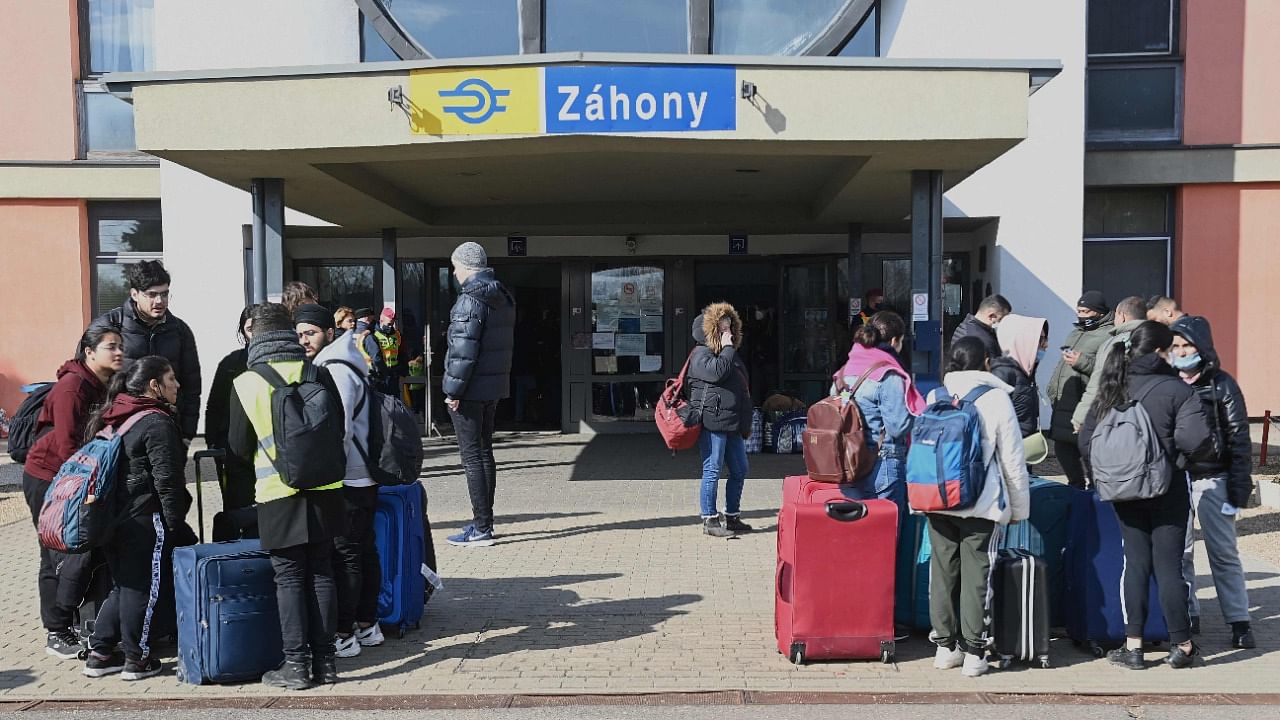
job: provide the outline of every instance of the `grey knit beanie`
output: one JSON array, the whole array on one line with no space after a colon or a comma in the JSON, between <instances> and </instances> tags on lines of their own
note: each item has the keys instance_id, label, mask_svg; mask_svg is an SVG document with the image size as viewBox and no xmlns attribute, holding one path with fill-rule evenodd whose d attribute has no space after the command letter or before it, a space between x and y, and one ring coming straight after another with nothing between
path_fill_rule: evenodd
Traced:
<instances>
[{"instance_id":1,"label":"grey knit beanie","mask_svg":"<svg viewBox=\"0 0 1280 720\"><path fill-rule=\"evenodd\" d=\"M475 242L466 242L456 247L451 256L451 261L457 267L476 270L488 268L488 257L482 246Z\"/></svg>"}]
</instances>

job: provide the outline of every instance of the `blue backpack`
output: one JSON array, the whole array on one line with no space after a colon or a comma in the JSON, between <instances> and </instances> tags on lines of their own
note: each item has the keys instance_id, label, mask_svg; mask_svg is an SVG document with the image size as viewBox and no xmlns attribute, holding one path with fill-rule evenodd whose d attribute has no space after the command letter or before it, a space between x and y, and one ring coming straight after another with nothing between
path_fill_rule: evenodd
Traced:
<instances>
[{"instance_id":1,"label":"blue backpack","mask_svg":"<svg viewBox=\"0 0 1280 720\"><path fill-rule=\"evenodd\" d=\"M106 540L113 520L113 499L123 436L142 418L162 411L148 410L131 415L118 429L106 428L63 463L46 493L38 522L38 540L44 548L72 554L86 552Z\"/></svg>"},{"instance_id":2,"label":"blue backpack","mask_svg":"<svg viewBox=\"0 0 1280 720\"><path fill-rule=\"evenodd\" d=\"M918 512L951 511L971 507L982 493L986 476L981 437L981 420L974 402L992 388L980 385L962 398L951 398L933 402L914 423L906 468L909 507Z\"/></svg>"}]
</instances>

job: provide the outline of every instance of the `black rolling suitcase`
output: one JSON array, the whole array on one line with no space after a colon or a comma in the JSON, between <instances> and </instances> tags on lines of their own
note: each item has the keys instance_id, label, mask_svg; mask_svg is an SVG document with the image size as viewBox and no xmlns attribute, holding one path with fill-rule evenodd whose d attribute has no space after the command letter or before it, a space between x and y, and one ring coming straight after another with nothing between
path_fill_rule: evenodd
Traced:
<instances>
[{"instance_id":1,"label":"black rolling suitcase","mask_svg":"<svg viewBox=\"0 0 1280 720\"><path fill-rule=\"evenodd\" d=\"M993 625L995 661L1000 667L1007 667L1014 659L1034 663L1043 668L1050 668L1049 649L1049 579L1046 563L1026 550L1007 549L999 551L993 572Z\"/></svg>"}]
</instances>

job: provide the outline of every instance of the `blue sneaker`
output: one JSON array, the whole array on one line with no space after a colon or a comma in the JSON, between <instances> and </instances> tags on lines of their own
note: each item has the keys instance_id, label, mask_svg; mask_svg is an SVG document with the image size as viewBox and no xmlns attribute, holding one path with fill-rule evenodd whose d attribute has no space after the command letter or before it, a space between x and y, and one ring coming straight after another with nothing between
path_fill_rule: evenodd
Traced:
<instances>
[{"instance_id":1,"label":"blue sneaker","mask_svg":"<svg viewBox=\"0 0 1280 720\"><path fill-rule=\"evenodd\" d=\"M494 544L493 534L492 530L482 531L477 530L474 524L469 524L463 528L460 533L447 537L447 542L452 545L462 547L486 547Z\"/></svg>"}]
</instances>

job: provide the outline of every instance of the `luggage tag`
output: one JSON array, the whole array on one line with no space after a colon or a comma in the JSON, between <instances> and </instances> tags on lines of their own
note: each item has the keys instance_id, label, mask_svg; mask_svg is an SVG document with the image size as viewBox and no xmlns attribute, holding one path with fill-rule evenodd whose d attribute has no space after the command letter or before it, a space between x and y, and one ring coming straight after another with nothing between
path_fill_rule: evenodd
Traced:
<instances>
[{"instance_id":1,"label":"luggage tag","mask_svg":"<svg viewBox=\"0 0 1280 720\"><path fill-rule=\"evenodd\" d=\"M443 590L444 586L442 579L438 574L433 571L424 563L421 566L420 572L430 585L434 587L436 591Z\"/></svg>"}]
</instances>

